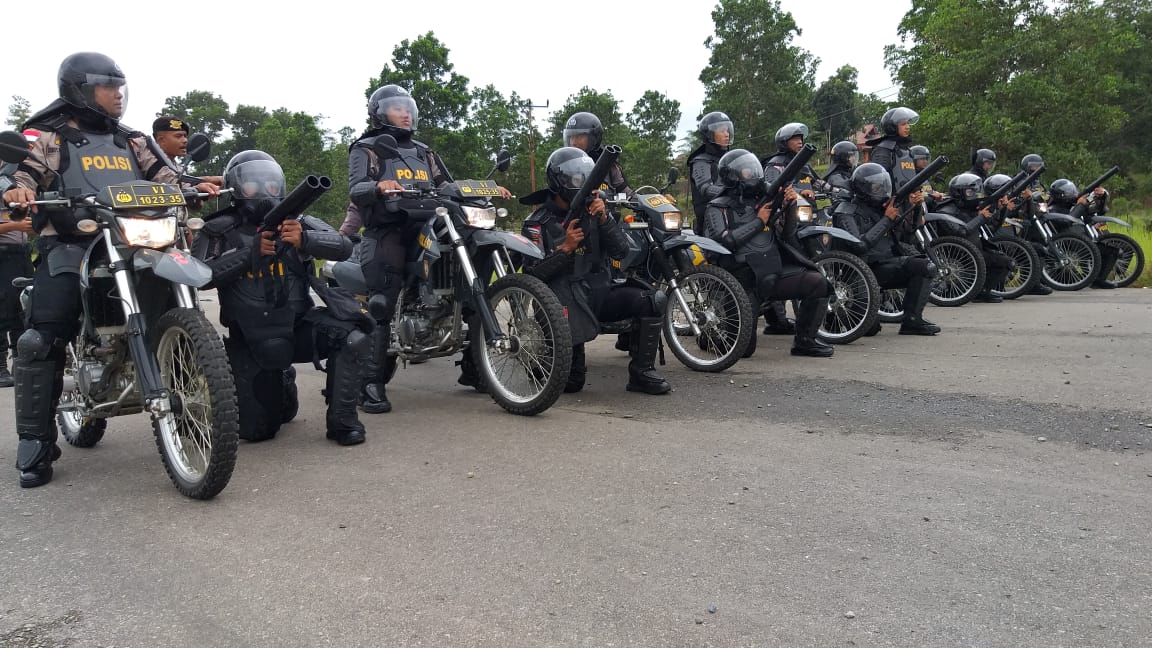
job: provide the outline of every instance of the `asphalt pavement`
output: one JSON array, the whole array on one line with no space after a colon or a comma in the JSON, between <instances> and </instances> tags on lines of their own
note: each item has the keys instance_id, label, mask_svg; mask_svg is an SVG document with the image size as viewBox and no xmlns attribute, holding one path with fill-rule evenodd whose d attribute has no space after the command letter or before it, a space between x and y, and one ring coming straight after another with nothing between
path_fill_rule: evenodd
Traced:
<instances>
[{"instance_id":1,"label":"asphalt pavement","mask_svg":"<svg viewBox=\"0 0 1152 648\"><path fill-rule=\"evenodd\" d=\"M274 441L241 445L232 482L214 501L184 499L167 480L145 416L112 419L105 439L94 449L65 448L51 484L34 490L18 488L12 425L0 444L0 646L500 646L691 646L1152 647L1152 511L1147 502L1152 483L1152 290L1129 289L1068 293L926 312L945 332L933 338L898 336L892 324L824 359L792 358L789 337L761 336L758 354L721 374L692 373L667 355L671 395L645 396L624 391L627 359L606 336L589 345L589 385L535 418L508 415L487 396L455 385L456 369L447 358L401 368L389 389L394 413L362 416L370 432L366 444L345 448L325 440L321 375L300 364L302 408ZM0 395L0 421L13 421L11 390Z\"/></svg>"}]
</instances>

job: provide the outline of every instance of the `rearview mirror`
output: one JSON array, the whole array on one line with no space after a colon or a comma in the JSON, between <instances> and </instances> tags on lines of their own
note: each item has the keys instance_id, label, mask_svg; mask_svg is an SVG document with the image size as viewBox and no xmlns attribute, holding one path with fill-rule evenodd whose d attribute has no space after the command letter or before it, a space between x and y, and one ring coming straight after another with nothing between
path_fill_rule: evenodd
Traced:
<instances>
[{"instance_id":1,"label":"rearview mirror","mask_svg":"<svg viewBox=\"0 0 1152 648\"><path fill-rule=\"evenodd\" d=\"M668 181L667 181L669 185L674 184L678 180L679 176L679 169L676 167L670 167L668 174Z\"/></svg>"},{"instance_id":2,"label":"rearview mirror","mask_svg":"<svg viewBox=\"0 0 1152 648\"><path fill-rule=\"evenodd\" d=\"M373 151L382 159L386 159L400 157L398 149L398 144L395 138L391 135L385 134L381 134L374 139L372 146Z\"/></svg>"},{"instance_id":3,"label":"rearview mirror","mask_svg":"<svg viewBox=\"0 0 1152 648\"><path fill-rule=\"evenodd\" d=\"M13 131L0 132L0 160L8 163L17 164L23 161L30 156L30 152L28 142L26 138L23 134Z\"/></svg>"},{"instance_id":4,"label":"rearview mirror","mask_svg":"<svg viewBox=\"0 0 1152 648\"><path fill-rule=\"evenodd\" d=\"M187 143L187 157L194 162L202 162L208 158L211 150L211 143L208 137L202 133L195 133L188 138Z\"/></svg>"},{"instance_id":5,"label":"rearview mirror","mask_svg":"<svg viewBox=\"0 0 1152 648\"><path fill-rule=\"evenodd\" d=\"M497 155L497 170L501 172L507 171L510 166L512 158L510 153L507 149L501 149Z\"/></svg>"}]
</instances>

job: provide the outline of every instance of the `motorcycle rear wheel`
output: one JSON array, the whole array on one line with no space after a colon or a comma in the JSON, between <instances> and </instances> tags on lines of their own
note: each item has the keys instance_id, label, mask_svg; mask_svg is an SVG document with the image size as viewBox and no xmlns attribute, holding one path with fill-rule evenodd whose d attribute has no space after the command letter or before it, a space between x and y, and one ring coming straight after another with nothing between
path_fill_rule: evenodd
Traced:
<instances>
[{"instance_id":1,"label":"motorcycle rear wheel","mask_svg":"<svg viewBox=\"0 0 1152 648\"><path fill-rule=\"evenodd\" d=\"M195 499L211 499L225 488L233 472L238 442L239 423L234 384L226 352L218 334L200 310L174 307L158 319L154 336L154 349L163 384L171 393L172 412L152 414L156 443L168 475L180 493Z\"/></svg>"},{"instance_id":2,"label":"motorcycle rear wheel","mask_svg":"<svg viewBox=\"0 0 1152 648\"><path fill-rule=\"evenodd\" d=\"M571 369L572 347L571 333L561 304L551 289L537 278L519 273L505 275L491 284L487 290L487 297L494 316L506 338L505 347L486 342L482 325L478 321L469 326L471 351L485 390L497 404L513 414L531 416L541 413L553 405L561 394Z\"/></svg>"}]
</instances>

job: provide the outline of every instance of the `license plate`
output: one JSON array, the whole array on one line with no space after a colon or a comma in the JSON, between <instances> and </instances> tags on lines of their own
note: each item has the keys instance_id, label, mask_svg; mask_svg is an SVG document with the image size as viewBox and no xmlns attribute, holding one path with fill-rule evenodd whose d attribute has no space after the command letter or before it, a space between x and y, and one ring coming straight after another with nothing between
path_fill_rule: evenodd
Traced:
<instances>
[{"instance_id":1,"label":"license plate","mask_svg":"<svg viewBox=\"0 0 1152 648\"><path fill-rule=\"evenodd\" d=\"M185 205L185 200L180 188L173 185L151 184L149 185L114 185L108 187L112 200L112 206L116 209L165 207Z\"/></svg>"}]
</instances>

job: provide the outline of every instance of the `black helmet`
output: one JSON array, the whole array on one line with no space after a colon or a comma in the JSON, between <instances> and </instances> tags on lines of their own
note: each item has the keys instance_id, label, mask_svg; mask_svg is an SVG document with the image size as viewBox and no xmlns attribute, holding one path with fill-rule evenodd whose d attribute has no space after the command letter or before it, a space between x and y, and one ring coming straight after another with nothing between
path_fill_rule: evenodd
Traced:
<instances>
[{"instance_id":1,"label":"black helmet","mask_svg":"<svg viewBox=\"0 0 1152 648\"><path fill-rule=\"evenodd\" d=\"M547 184L550 191L570 202L590 174L595 164L589 155L579 148L573 147L563 147L553 152L547 160L546 169Z\"/></svg>"},{"instance_id":2,"label":"black helmet","mask_svg":"<svg viewBox=\"0 0 1152 648\"><path fill-rule=\"evenodd\" d=\"M588 112L579 112L572 115L568 120L563 131L563 141L565 147L572 147L572 137L584 134L588 135L587 149L588 153L598 150L601 146L604 131L600 119Z\"/></svg>"},{"instance_id":3,"label":"black helmet","mask_svg":"<svg viewBox=\"0 0 1152 648\"><path fill-rule=\"evenodd\" d=\"M914 145L909 148L909 152L914 162L920 160L924 160L926 161L930 159L930 151L926 146L920 145Z\"/></svg>"},{"instance_id":4,"label":"black helmet","mask_svg":"<svg viewBox=\"0 0 1152 648\"><path fill-rule=\"evenodd\" d=\"M720 182L728 189L740 195L753 196L758 194L763 188L764 169L756 155L744 149L734 149L724 154L718 162L717 171Z\"/></svg>"},{"instance_id":5,"label":"black helmet","mask_svg":"<svg viewBox=\"0 0 1152 648\"><path fill-rule=\"evenodd\" d=\"M889 172L883 167L876 163L866 163L857 167L854 171L851 178L851 184L854 194L873 204L878 205L888 200L892 194L892 181Z\"/></svg>"},{"instance_id":6,"label":"black helmet","mask_svg":"<svg viewBox=\"0 0 1152 648\"><path fill-rule=\"evenodd\" d=\"M1000 189L1006 184L1011 182L1012 178L1004 174L995 174L984 180L983 186L985 195L988 196L993 194Z\"/></svg>"},{"instance_id":7,"label":"black helmet","mask_svg":"<svg viewBox=\"0 0 1152 648\"><path fill-rule=\"evenodd\" d=\"M1037 154L1028 154L1022 158L1020 165L1021 170L1025 171L1030 173L1044 164L1044 162L1041 156Z\"/></svg>"},{"instance_id":8,"label":"black helmet","mask_svg":"<svg viewBox=\"0 0 1152 648\"><path fill-rule=\"evenodd\" d=\"M95 102L94 94L96 86L116 86L124 96L121 102L121 115L126 107L127 99L126 78L120 67L109 57L103 54L92 52L80 52L67 56L60 65L58 73L58 86L60 98L76 108L86 108L117 119L119 115L113 116Z\"/></svg>"},{"instance_id":9,"label":"black helmet","mask_svg":"<svg viewBox=\"0 0 1152 648\"><path fill-rule=\"evenodd\" d=\"M995 163L997 159L996 154L991 149L981 148L974 152L972 158L972 163L973 169L980 169L989 174L995 167ZM983 169L985 163L992 162L992 166L986 170Z\"/></svg>"},{"instance_id":10,"label":"black helmet","mask_svg":"<svg viewBox=\"0 0 1152 648\"><path fill-rule=\"evenodd\" d=\"M722 112L714 111L703 116L700 120L697 127L697 132L704 144L714 144L714 134L717 132L727 130L729 137L729 144L724 147L730 146L734 136L734 129L733 124L729 116Z\"/></svg>"},{"instance_id":11,"label":"black helmet","mask_svg":"<svg viewBox=\"0 0 1152 648\"><path fill-rule=\"evenodd\" d=\"M851 141L844 140L837 143L831 148L831 160L833 165L844 166L850 168L855 168L858 158L858 147Z\"/></svg>"},{"instance_id":12,"label":"black helmet","mask_svg":"<svg viewBox=\"0 0 1152 648\"><path fill-rule=\"evenodd\" d=\"M1061 178L1054 181L1049 189L1052 203L1066 206L1075 203L1079 196L1079 191L1075 184L1070 180Z\"/></svg>"},{"instance_id":13,"label":"black helmet","mask_svg":"<svg viewBox=\"0 0 1152 648\"><path fill-rule=\"evenodd\" d=\"M408 139L417 130L419 117L418 108L409 91L399 85L389 84L376 89L369 98L367 107L371 125L375 129L381 129L399 139ZM394 119L402 120L410 116L410 126L396 125L388 119L391 111Z\"/></svg>"},{"instance_id":14,"label":"black helmet","mask_svg":"<svg viewBox=\"0 0 1152 648\"><path fill-rule=\"evenodd\" d=\"M284 197L286 186L285 176L279 164L267 153L257 150L247 150L237 154L230 159L224 169L224 187L232 190L232 199L242 204L263 201L279 202Z\"/></svg>"},{"instance_id":15,"label":"black helmet","mask_svg":"<svg viewBox=\"0 0 1152 648\"><path fill-rule=\"evenodd\" d=\"M775 141L780 152L784 152L788 151L787 142L795 136L800 135L802 139L807 137L809 133L809 129L804 123L794 122L783 126L775 133Z\"/></svg>"},{"instance_id":16,"label":"black helmet","mask_svg":"<svg viewBox=\"0 0 1152 648\"><path fill-rule=\"evenodd\" d=\"M961 206L967 208L974 207L984 196L984 181L974 173L961 173L950 180L948 188L949 196Z\"/></svg>"},{"instance_id":17,"label":"black helmet","mask_svg":"<svg viewBox=\"0 0 1152 648\"><path fill-rule=\"evenodd\" d=\"M885 135L893 136L898 135L898 127L900 123L906 122L910 125L915 125L919 119L918 113L906 107L896 107L885 112L881 119L881 129Z\"/></svg>"}]
</instances>

